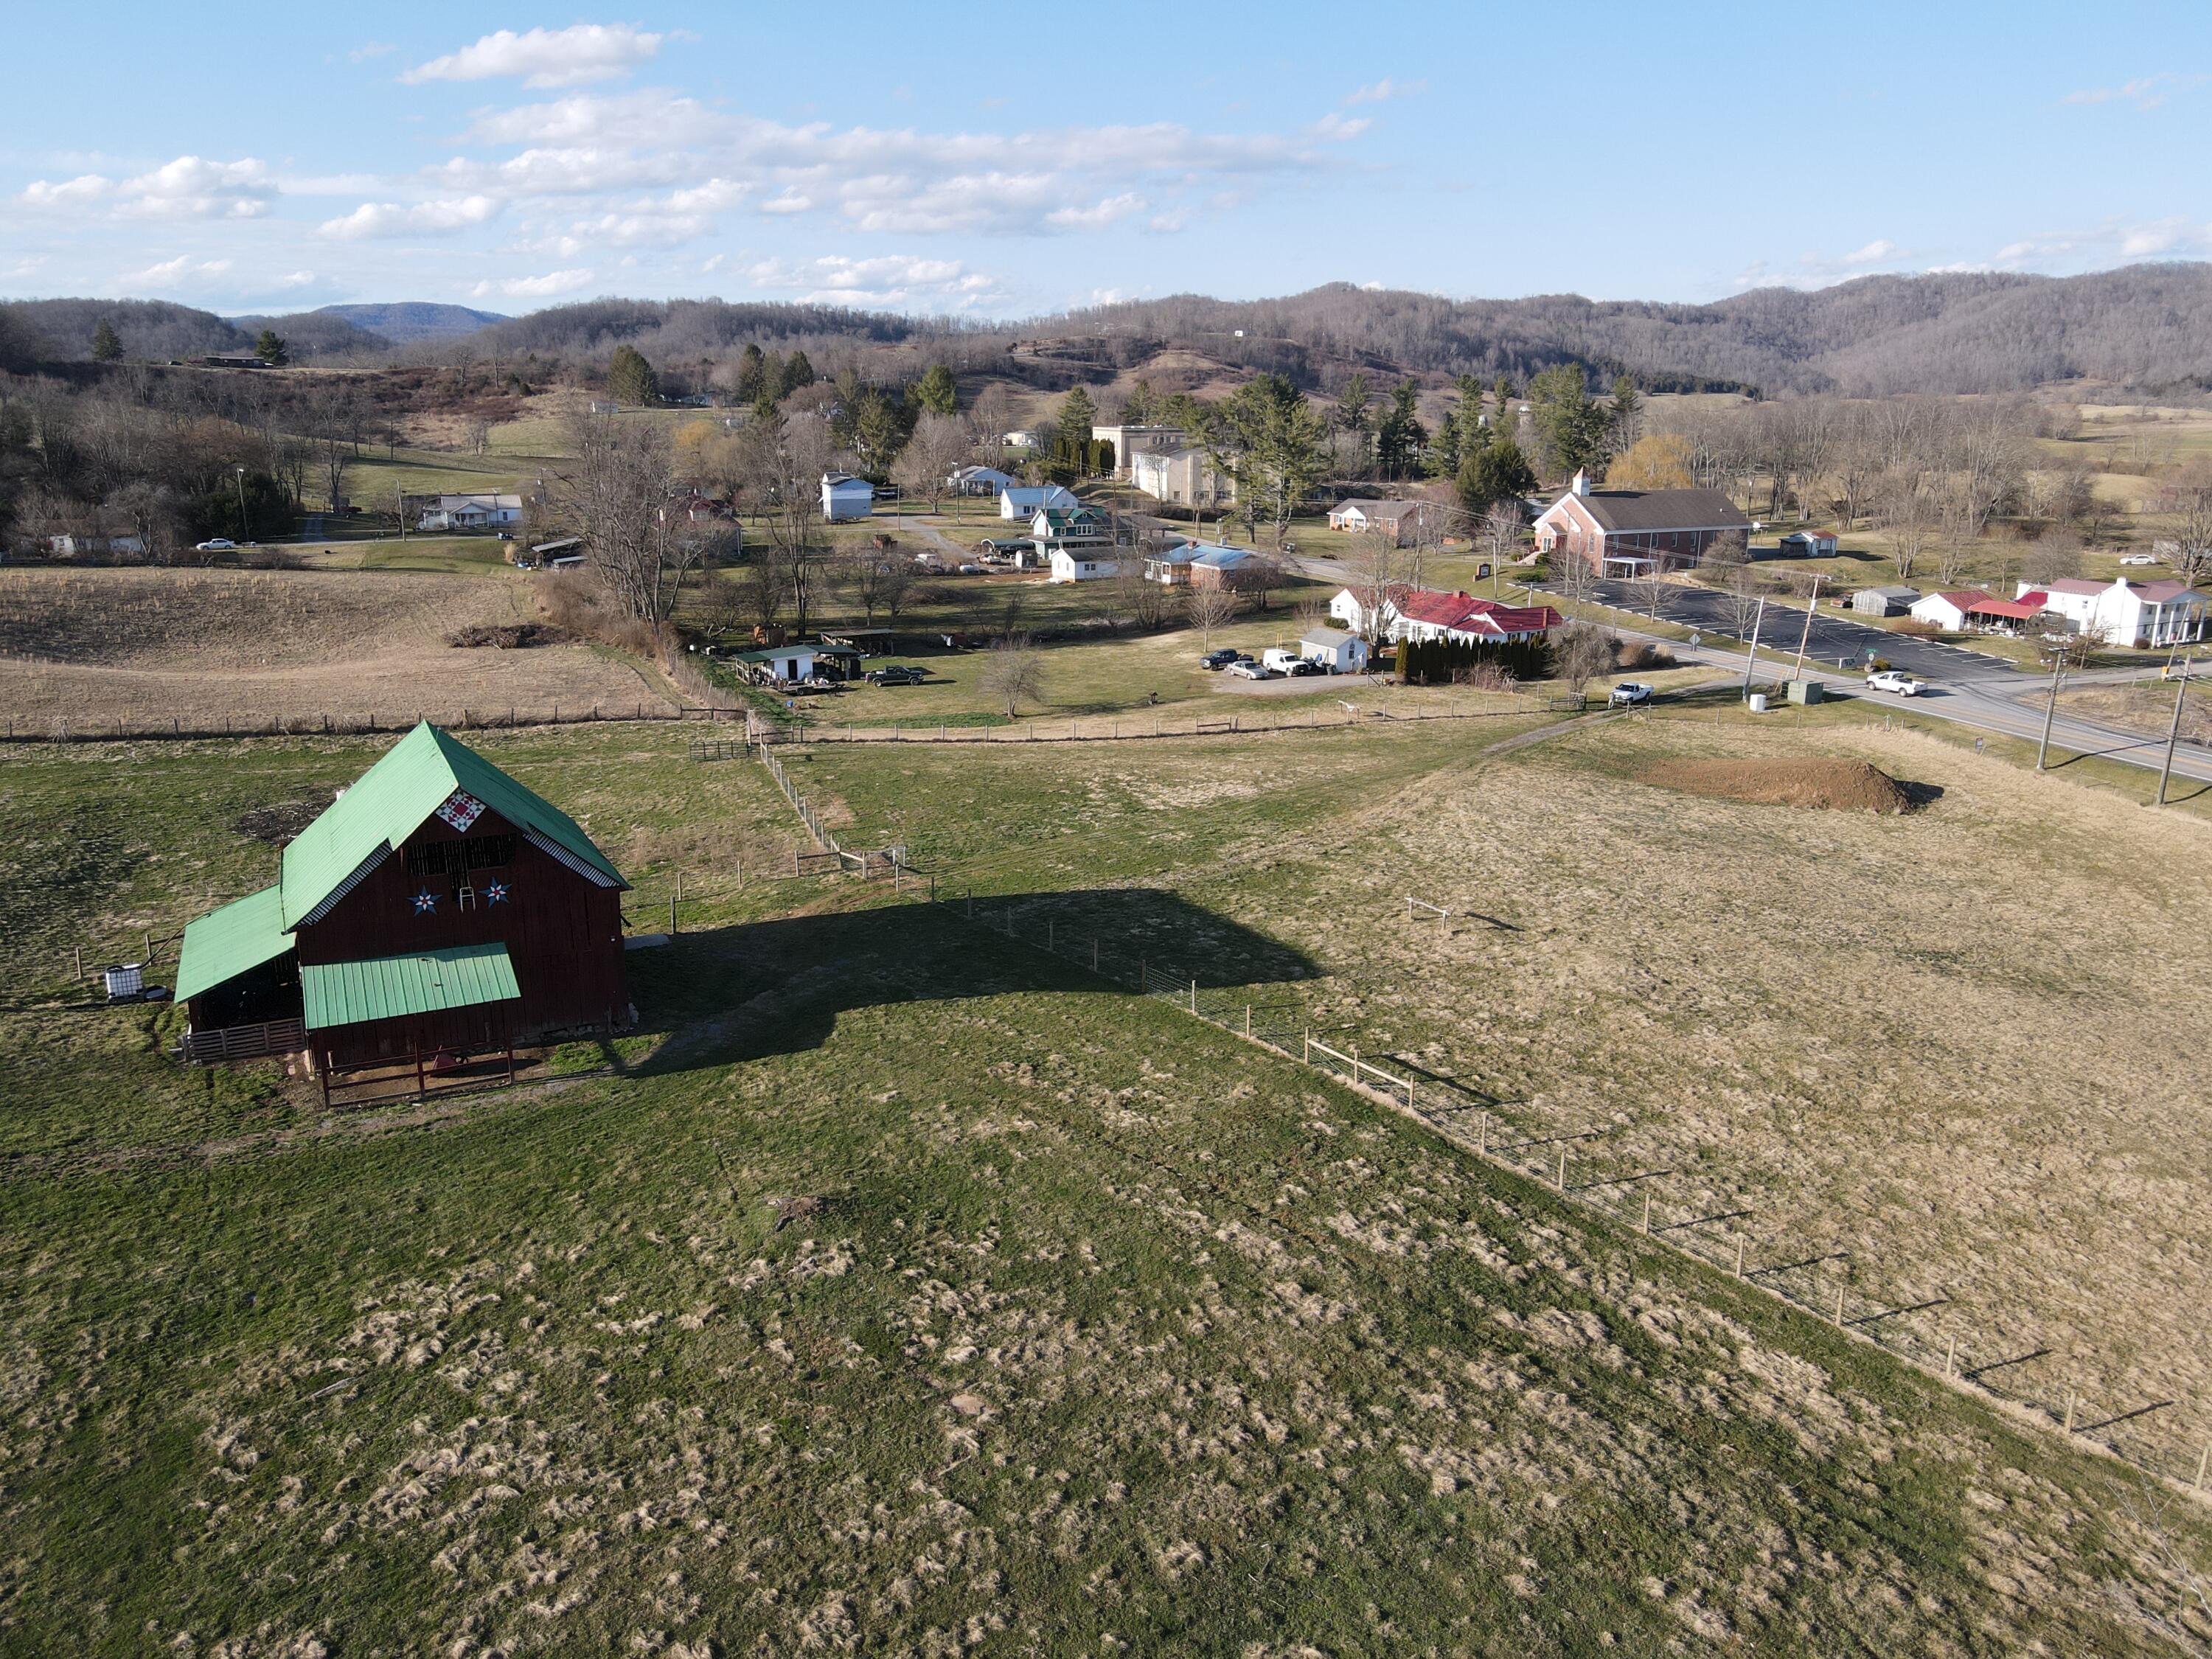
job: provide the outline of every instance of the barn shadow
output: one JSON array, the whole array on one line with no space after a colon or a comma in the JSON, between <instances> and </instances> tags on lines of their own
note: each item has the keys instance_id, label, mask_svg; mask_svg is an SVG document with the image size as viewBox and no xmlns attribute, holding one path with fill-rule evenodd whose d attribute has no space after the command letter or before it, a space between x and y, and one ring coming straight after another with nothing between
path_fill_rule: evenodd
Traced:
<instances>
[{"instance_id":1,"label":"barn shadow","mask_svg":"<svg viewBox=\"0 0 2212 1659\"><path fill-rule=\"evenodd\" d=\"M627 964L641 1034L667 1038L635 1071L647 1076L819 1048L843 1013L895 1003L957 1000L1030 992L1116 991L1135 995L1140 979L1158 990L1196 983L1200 994L1303 980L1320 971L1304 954L1172 894L1142 888L1031 892L933 904L924 902L788 917L683 933L665 946L631 952Z\"/></svg>"}]
</instances>

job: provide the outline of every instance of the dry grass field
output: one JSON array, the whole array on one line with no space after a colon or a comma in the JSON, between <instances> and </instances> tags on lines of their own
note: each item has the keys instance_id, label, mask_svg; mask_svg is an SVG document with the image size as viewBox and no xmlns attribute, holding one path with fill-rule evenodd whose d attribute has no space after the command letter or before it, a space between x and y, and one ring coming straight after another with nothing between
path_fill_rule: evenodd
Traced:
<instances>
[{"instance_id":1,"label":"dry grass field","mask_svg":"<svg viewBox=\"0 0 2212 1659\"><path fill-rule=\"evenodd\" d=\"M956 766L963 797L1032 830L1073 869L1151 811L1150 868L1127 878L1160 886L1311 957L1326 977L1255 994L1262 1003L1295 999L1317 1030L1480 1086L1504 1102L1500 1121L1528 1135L1603 1128L1576 1157L1592 1175L1670 1169L1651 1188L1663 1220L1746 1206L1754 1262L1845 1250L1855 1306L1952 1297L1953 1304L1894 1322L1939 1358L1951 1334L1976 1362L2048 1346L2051 1356L1999 1380L2055 1407L2074 1389L2106 1413L2176 1398L2136 1429L2178 1456L2212 1435L2212 1361L2202 1349L2201 1290L2212 1260L2202 1219L2212 1176L2196 1028L2212 963L2212 830L1909 732L1846 726L1790 732L1610 722L1504 757L1481 757L1474 732L1438 728L1419 758L1401 748L1396 782L1346 775L1343 756L1318 748L1028 754L941 761L825 754L817 777L866 823L890 799L906 824L928 822L936 768ZM1637 781L1654 767L1753 754L1869 761L1929 804L1904 815L1794 810ZM1269 805L1335 783L1340 805L1289 836ZM1408 893L1453 908L1449 927L1406 922ZM975 868L983 880L1015 879L981 828ZM1206 947L1163 939L1152 947L1163 966ZM1840 1269L1828 1264L1802 1285L1829 1296ZM1042 798L1067 804L1072 822L1024 808Z\"/></svg>"},{"instance_id":2,"label":"dry grass field","mask_svg":"<svg viewBox=\"0 0 2212 1659\"><path fill-rule=\"evenodd\" d=\"M517 579L388 571L188 571L94 568L0 572L0 712L22 727L127 726L152 730L173 720L203 729L225 720L265 725L271 718L402 720L425 711L445 715L603 704L625 708L659 694L625 661L580 643L511 651L453 648L445 640L456 628L529 618L529 588Z\"/></svg>"},{"instance_id":3,"label":"dry grass field","mask_svg":"<svg viewBox=\"0 0 2212 1659\"><path fill-rule=\"evenodd\" d=\"M89 924L162 927L264 874L275 852L235 827L249 805L328 798L380 744L312 738L15 749L0 758L0 889L20 950L0 969L0 1076L9 1098L0 1202L0 1646L27 1653L550 1653L1243 1654L2183 1654L2212 1631L2185 1602L2205 1542L2189 1511L1718 1274L1694 1269L1328 1081L961 921L844 881L701 880L678 942L633 958L645 1035L571 1055L554 1080L430 1109L332 1114L265 1066L185 1073L161 1052L173 1010L74 1005L53 983L58 945ZM1304 749L1200 743L1048 750L849 750L793 763L861 819L911 809L1009 892L1117 918L1133 938L1215 946L1228 992L1291 972L1283 946L1186 894L1206 889L1305 939L1358 1018L1414 1020L1383 994L1416 977L1492 997L1501 964L1454 939L1437 974L1369 908L1408 844L1489 884L1486 798L1522 797L1495 826L1528 836L1530 962L1525 1009L1615 997L1614 964L1559 955L1597 919L1644 948L1660 893L1531 822L1624 812L1649 862L1652 841L1630 795L1571 750L1469 770L1472 750L1422 731L1300 738ZM758 765L690 763L675 733L629 727L488 735L490 757L575 811L641 884L632 911L650 915L667 868L790 822ZM1852 858L1842 823L1759 809ZM1589 1054L1512 1060L1570 1081Z\"/></svg>"}]
</instances>

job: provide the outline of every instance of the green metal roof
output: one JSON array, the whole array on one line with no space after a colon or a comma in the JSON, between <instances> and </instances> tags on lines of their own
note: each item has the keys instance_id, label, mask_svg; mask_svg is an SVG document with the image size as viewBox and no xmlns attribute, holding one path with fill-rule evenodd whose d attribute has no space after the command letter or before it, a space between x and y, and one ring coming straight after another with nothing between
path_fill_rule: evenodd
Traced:
<instances>
[{"instance_id":1,"label":"green metal roof","mask_svg":"<svg viewBox=\"0 0 2212 1659\"><path fill-rule=\"evenodd\" d=\"M283 926L294 928L380 847L398 848L454 793L462 789L518 828L534 830L619 885L628 885L574 821L427 720L404 736L283 850L281 884Z\"/></svg>"},{"instance_id":2,"label":"green metal roof","mask_svg":"<svg viewBox=\"0 0 2212 1659\"><path fill-rule=\"evenodd\" d=\"M404 956L307 966L301 971L305 1026L310 1030L517 999L520 995L507 946L494 943L451 947Z\"/></svg>"},{"instance_id":3,"label":"green metal roof","mask_svg":"<svg viewBox=\"0 0 2212 1659\"><path fill-rule=\"evenodd\" d=\"M282 888L272 886L224 906L190 923L184 933L173 995L177 1000L186 1000L289 951L295 942L283 921Z\"/></svg>"}]
</instances>

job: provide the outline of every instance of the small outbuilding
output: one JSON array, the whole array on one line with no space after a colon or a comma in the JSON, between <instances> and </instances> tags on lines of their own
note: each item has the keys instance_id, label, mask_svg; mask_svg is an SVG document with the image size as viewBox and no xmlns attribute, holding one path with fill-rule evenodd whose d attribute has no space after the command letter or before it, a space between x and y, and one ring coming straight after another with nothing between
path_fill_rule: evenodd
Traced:
<instances>
[{"instance_id":1,"label":"small outbuilding","mask_svg":"<svg viewBox=\"0 0 2212 1659\"><path fill-rule=\"evenodd\" d=\"M1838 544L1837 535L1830 531L1799 530L1783 536L1779 539L1780 556L1788 558L1822 557L1833 556L1838 553Z\"/></svg>"},{"instance_id":2,"label":"small outbuilding","mask_svg":"<svg viewBox=\"0 0 2212 1659\"><path fill-rule=\"evenodd\" d=\"M824 519L832 523L863 520L872 514L873 486L866 480L842 474L825 474L822 480L822 510Z\"/></svg>"},{"instance_id":3,"label":"small outbuilding","mask_svg":"<svg viewBox=\"0 0 2212 1659\"><path fill-rule=\"evenodd\" d=\"M1927 593L1911 604L1908 611L1914 618L1947 632L1964 631L1969 627L1972 607L1979 602L1994 597L1986 590L1978 589L1937 591Z\"/></svg>"},{"instance_id":4,"label":"small outbuilding","mask_svg":"<svg viewBox=\"0 0 2212 1659\"><path fill-rule=\"evenodd\" d=\"M1356 635L1336 629L1316 628L1302 635L1299 643L1301 656L1306 660L1319 663L1332 673L1355 673L1365 671L1368 662L1368 647L1365 641Z\"/></svg>"},{"instance_id":5,"label":"small outbuilding","mask_svg":"<svg viewBox=\"0 0 2212 1659\"><path fill-rule=\"evenodd\" d=\"M1923 596L1919 590L1908 586L1893 585L1861 589L1852 596L1851 607L1859 614L1883 617L1908 614Z\"/></svg>"}]
</instances>

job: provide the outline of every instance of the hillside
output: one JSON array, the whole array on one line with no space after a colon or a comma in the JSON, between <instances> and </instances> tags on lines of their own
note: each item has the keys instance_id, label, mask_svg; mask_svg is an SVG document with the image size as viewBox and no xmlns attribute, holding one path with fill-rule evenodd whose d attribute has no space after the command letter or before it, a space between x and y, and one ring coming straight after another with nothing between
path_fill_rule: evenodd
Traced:
<instances>
[{"instance_id":1,"label":"hillside","mask_svg":"<svg viewBox=\"0 0 2212 1659\"><path fill-rule=\"evenodd\" d=\"M30 355L41 362L89 362L94 330L103 319L114 327L129 357L160 360L251 350L259 328L273 325L284 336L295 361L381 355L390 349L388 341L337 316L310 313L282 317L246 316L227 319L203 310L159 301L58 298L9 302L0 309L31 342Z\"/></svg>"},{"instance_id":2,"label":"hillside","mask_svg":"<svg viewBox=\"0 0 2212 1659\"><path fill-rule=\"evenodd\" d=\"M504 314L455 305L421 301L328 305L313 313L283 319L295 324L307 317L336 318L356 328L371 332L396 345L464 336L510 319Z\"/></svg>"}]
</instances>

